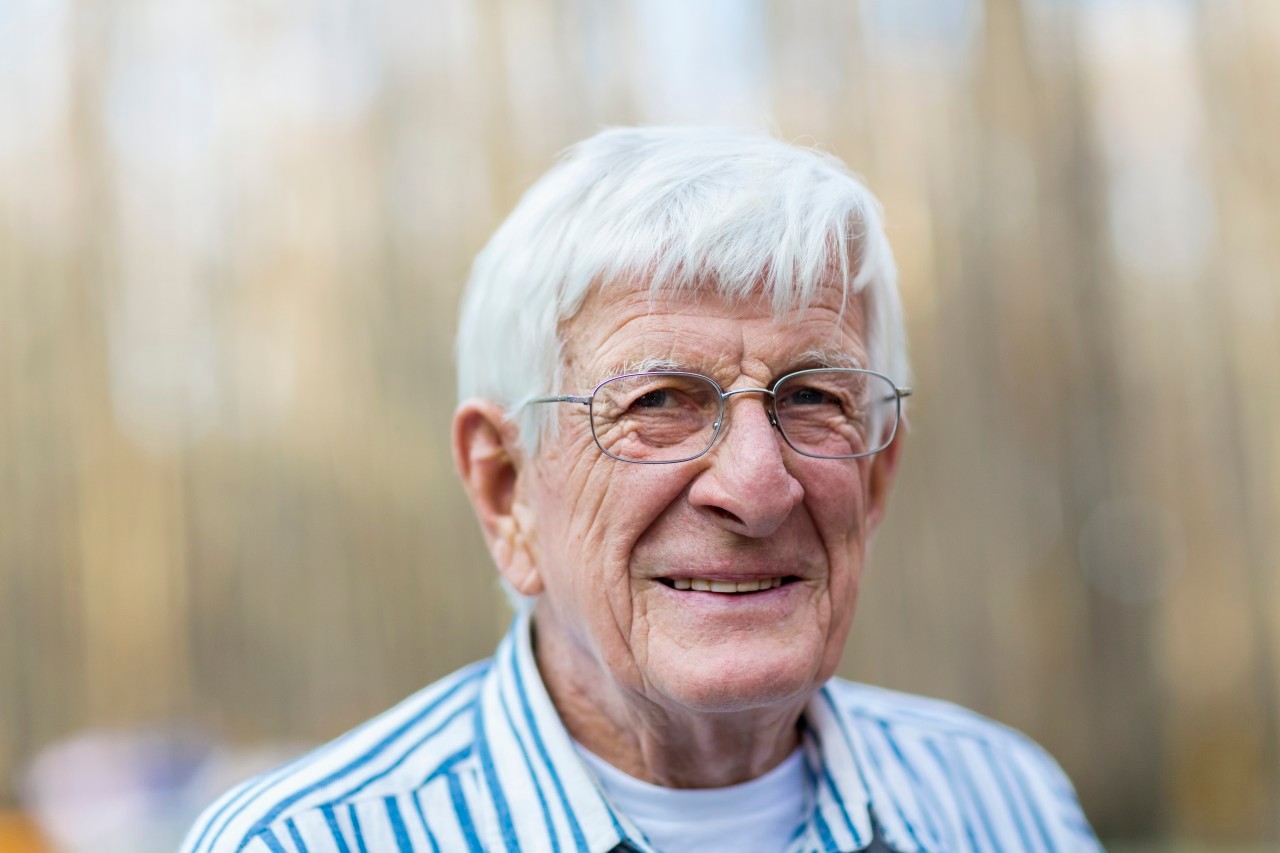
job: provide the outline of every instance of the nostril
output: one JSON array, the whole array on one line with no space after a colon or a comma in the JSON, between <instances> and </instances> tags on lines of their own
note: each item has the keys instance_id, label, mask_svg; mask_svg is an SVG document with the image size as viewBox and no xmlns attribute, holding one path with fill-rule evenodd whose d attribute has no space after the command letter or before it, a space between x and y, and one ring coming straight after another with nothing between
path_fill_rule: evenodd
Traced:
<instances>
[{"instance_id":1,"label":"nostril","mask_svg":"<svg viewBox=\"0 0 1280 853\"><path fill-rule=\"evenodd\" d=\"M713 506L708 508L720 518L740 525L745 524L741 518L732 512L717 506Z\"/></svg>"}]
</instances>

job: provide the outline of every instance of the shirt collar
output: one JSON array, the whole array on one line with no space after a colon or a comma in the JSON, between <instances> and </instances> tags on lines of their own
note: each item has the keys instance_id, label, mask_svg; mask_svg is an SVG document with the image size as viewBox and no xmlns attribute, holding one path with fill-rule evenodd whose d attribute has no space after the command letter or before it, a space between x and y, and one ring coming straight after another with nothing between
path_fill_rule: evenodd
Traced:
<instances>
[{"instance_id":1,"label":"shirt collar","mask_svg":"<svg viewBox=\"0 0 1280 853\"><path fill-rule=\"evenodd\" d=\"M493 804L495 849L520 850L572 850L605 853L625 841L646 850L643 835L626 817L612 808L575 750L570 737L552 703L533 658L530 614L526 611L518 615L496 653L494 665L481 692L477 737L483 778Z\"/></svg>"},{"instance_id":2,"label":"shirt collar","mask_svg":"<svg viewBox=\"0 0 1280 853\"><path fill-rule=\"evenodd\" d=\"M640 851L651 850L644 836L626 816L613 808L577 752L548 695L533 657L530 612L519 613L498 649L493 666L484 684L477 712L477 745L482 781L490 800L488 834L495 849L563 849L605 853L625 843ZM805 710L803 747L814 793L813 808L795 846L828 851L849 851L866 848L875 835L869 807L870 799L852 734L843 722L827 687L816 692Z\"/></svg>"},{"instance_id":3,"label":"shirt collar","mask_svg":"<svg viewBox=\"0 0 1280 853\"><path fill-rule=\"evenodd\" d=\"M841 718L829 688L824 685L809 702L803 715L804 733L803 744L815 794L814 807L807 830L822 845L816 849L831 851L862 850L872 843L875 833L871 813L871 799L851 731Z\"/></svg>"}]
</instances>

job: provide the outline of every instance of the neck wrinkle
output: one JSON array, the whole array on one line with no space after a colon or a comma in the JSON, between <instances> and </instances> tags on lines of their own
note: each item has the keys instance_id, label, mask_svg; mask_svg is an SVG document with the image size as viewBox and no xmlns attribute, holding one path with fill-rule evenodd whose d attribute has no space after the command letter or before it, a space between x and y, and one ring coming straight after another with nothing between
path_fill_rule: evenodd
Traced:
<instances>
[{"instance_id":1,"label":"neck wrinkle","mask_svg":"<svg viewBox=\"0 0 1280 853\"><path fill-rule=\"evenodd\" d=\"M800 719L809 697L801 697L784 708L759 708L714 714L669 708L631 691L613 689L601 696L598 684L610 682L607 677L591 680L574 676L602 669L602 664L569 642L555 642L551 633L537 631L534 619L532 643L535 660L550 699L571 737L599 758L635 779L670 788L687 789L726 787L756 779L778 766L800 745ZM573 666L546 667L541 660L573 660Z\"/></svg>"}]
</instances>

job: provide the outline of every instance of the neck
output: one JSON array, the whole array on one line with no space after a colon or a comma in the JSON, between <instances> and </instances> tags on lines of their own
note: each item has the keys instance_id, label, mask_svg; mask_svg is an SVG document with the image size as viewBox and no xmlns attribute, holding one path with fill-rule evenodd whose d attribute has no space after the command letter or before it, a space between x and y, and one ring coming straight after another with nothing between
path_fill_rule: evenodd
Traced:
<instances>
[{"instance_id":1,"label":"neck","mask_svg":"<svg viewBox=\"0 0 1280 853\"><path fill-rule=\"evenodd\" d=\"M560 717L573 738L592 753L636 779L670 788L709 788L730 786L760 777L783 762L799 746L798 724L807 696L783 708L771 707L709 713L685 708L618 687L602 673L600 664L568 642L534 631L534 651L544 683ZM573 662L569 665L548 666L544 661Z\"/></svg>"}]
</instances>

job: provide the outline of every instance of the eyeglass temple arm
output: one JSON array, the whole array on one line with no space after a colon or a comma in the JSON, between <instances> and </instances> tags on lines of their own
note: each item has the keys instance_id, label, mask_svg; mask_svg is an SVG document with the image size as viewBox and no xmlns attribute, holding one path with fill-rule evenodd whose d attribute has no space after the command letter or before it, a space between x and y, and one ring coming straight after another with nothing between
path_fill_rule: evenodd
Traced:
<instances>
[{"instance_id":1,"label":"eyeglass temple arm","mask_svg":"<svg viewBox=\"0 0 1280 853\"><path fill-rule=\"evenodd\" d=\"M895 387L895 395L884 397L882 401L885 402L891 401L897 399L903 399L912 395L912 389L910 388Z\"/></svg>"},{"instance_id":2,"label":"eyeglass temple arm","mask_svg":"<svg viewBox=\"0 0 1280 853\"><path fill-rule=\"evenodd\" d=\"M528 401L528 404L566 402L584 405L589 405L592 397L589 396L565 395L557 395L559 396L539 397Z\"/></svg>"}]
</instances>

